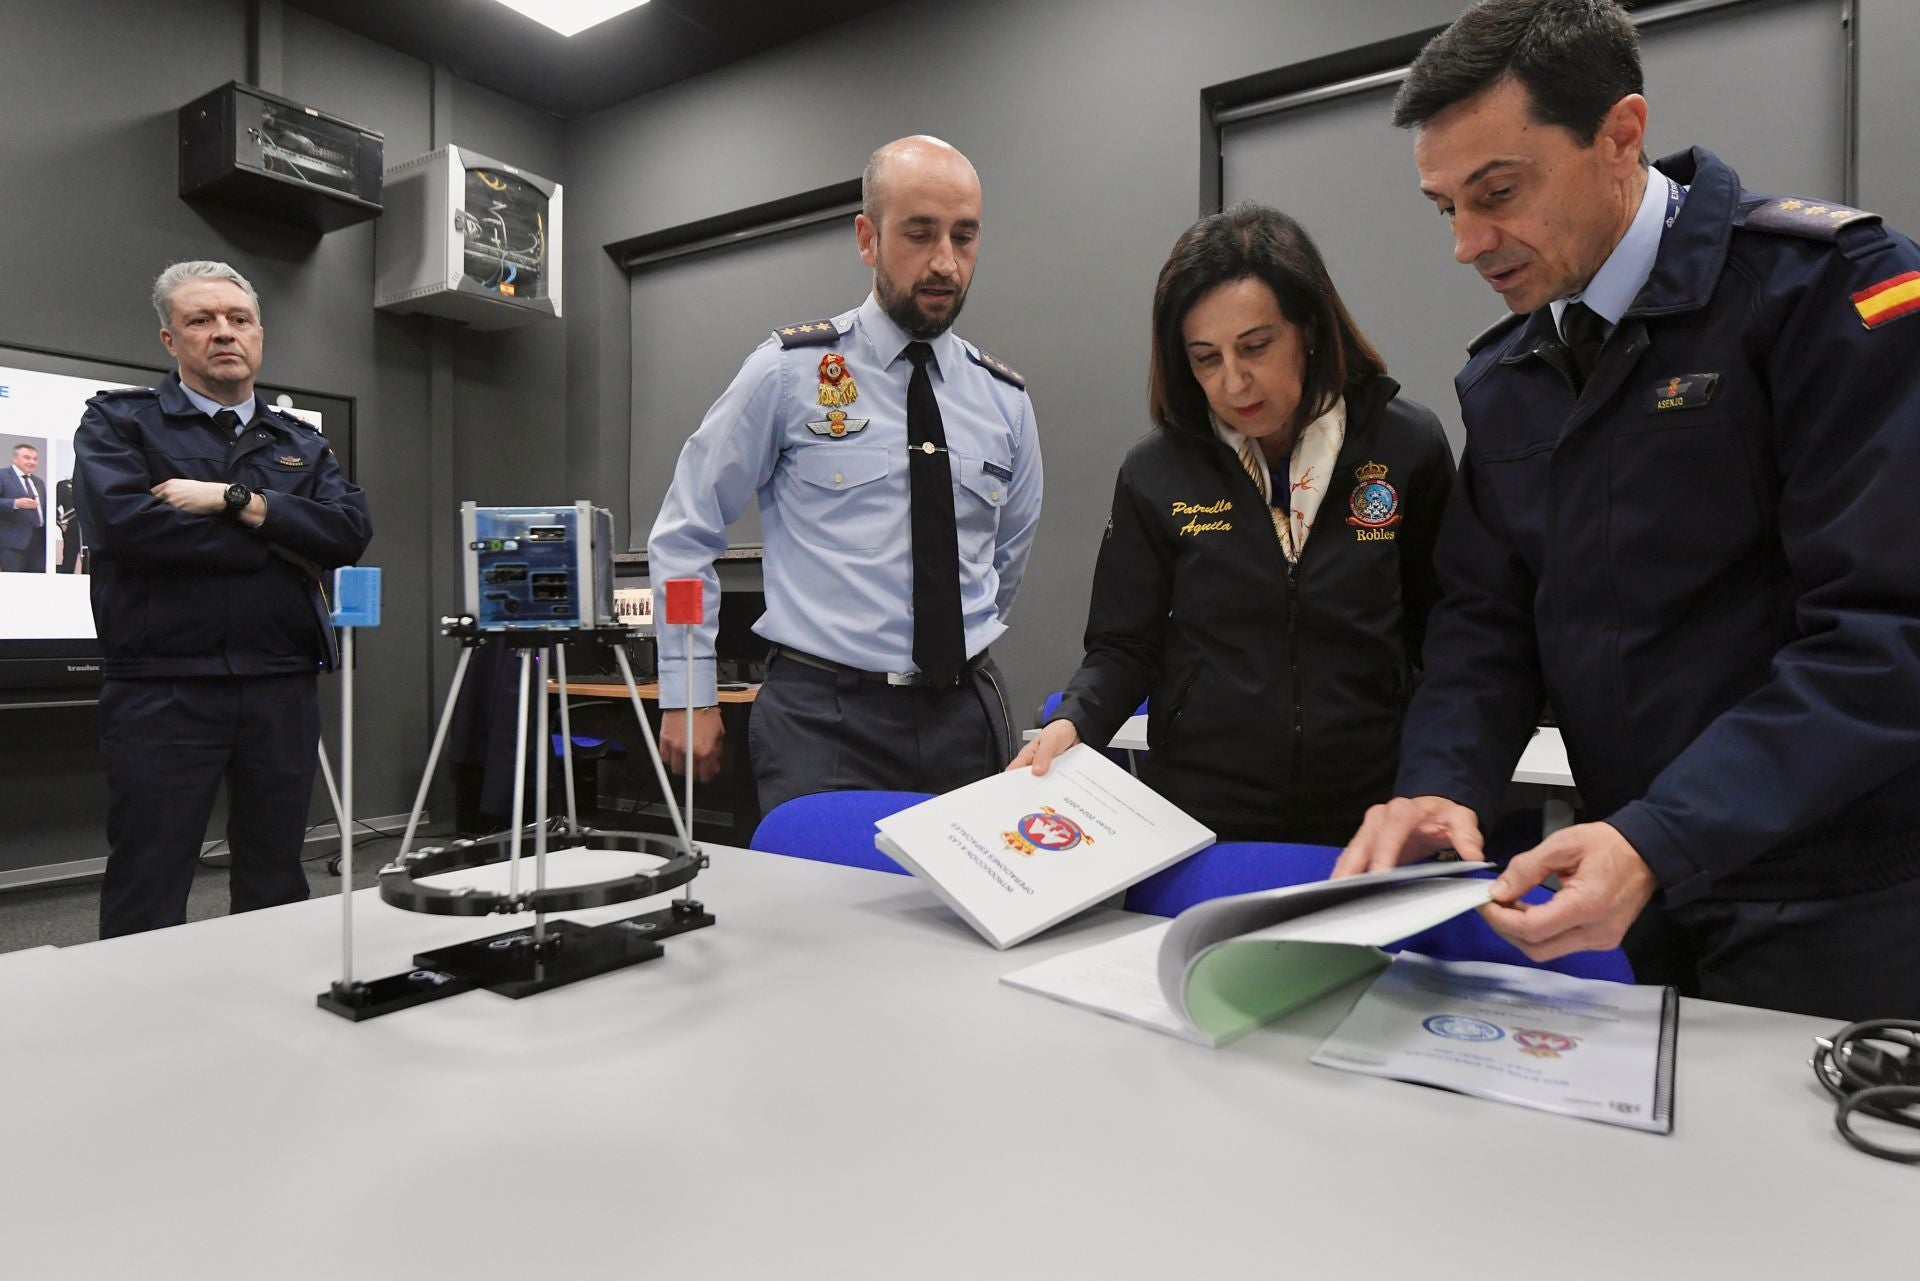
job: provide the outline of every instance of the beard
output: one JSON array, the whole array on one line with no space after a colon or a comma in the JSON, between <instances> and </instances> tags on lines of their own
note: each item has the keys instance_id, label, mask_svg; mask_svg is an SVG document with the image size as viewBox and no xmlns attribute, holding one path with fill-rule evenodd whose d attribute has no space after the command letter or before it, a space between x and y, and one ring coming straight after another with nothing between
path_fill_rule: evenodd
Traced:
<instances>
[{"instance_id":1,"label":"beard","mask_svg":"<svg viewBox=\"0 0 1920 1281\"><path fill-rule=\"evenodd\" d=\"M966 297L966 290L957 279L930 275L915 282L911 288L901 290L884 267L876 267L874 291L886 315L913 339L930 340L947 331L961 313ZM952 305L940 316L931 315L919 304L917 292L920 288L931 286L949 288L954 291Z\"/></svg>"}]
</instances>

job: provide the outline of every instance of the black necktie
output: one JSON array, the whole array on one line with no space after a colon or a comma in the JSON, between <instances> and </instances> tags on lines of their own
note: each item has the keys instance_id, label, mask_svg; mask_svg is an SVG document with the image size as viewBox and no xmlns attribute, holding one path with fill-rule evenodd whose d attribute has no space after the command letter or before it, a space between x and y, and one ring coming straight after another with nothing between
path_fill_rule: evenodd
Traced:
<instances>
[{"instance_id":1,"label":"black necktie","mask_svg":"<svg viewBox=\"0 0 1920 1281\"><path fill-rule=\"evenodd\" d=\"M237 412L231 409L223 409L214 414L214 422L230 440L235 436L240 426L240 420Z\"/></svg>"},{"instance_id":2,"label":"black necktie","mask_svg":"<svg viewBox=\"0 0 1920 1281\"><path fill-rule=\"evenodd\" d=\"M1569 350L1577 390L1584 387L1594 369L1605 335L1605 321L1584 303L1574 302L1565 307L1561 320L1561 334Z\"/></svg>"},{"instance_id":3,"label":"black necktie","mask_svg":"<svg viewBox=\"0 0 1920 1281\"><path fill-rule=\"evenodd\" d=\"M44 503L40 489L34 479L26 474L18 472L27 497L35 499L38 505L33 511L35 527L43 527L45 523L44 516Z\"/></svg>"},{"instance_id":4,"label":"black necktie","mask_svg":"<svg viewBox=\"0 0 1920 1281\"><path fill-rule=\"evenodd\" d=\"M933 351L925 341L915 341L906 346L905 353L914 366L907 393L907 427L911 512L914 627L913 656L916 667L934 684L956 684L966 660L960 600L956 522L950 463L941 416L927 367Z\"/></svg>"}]
</instances>

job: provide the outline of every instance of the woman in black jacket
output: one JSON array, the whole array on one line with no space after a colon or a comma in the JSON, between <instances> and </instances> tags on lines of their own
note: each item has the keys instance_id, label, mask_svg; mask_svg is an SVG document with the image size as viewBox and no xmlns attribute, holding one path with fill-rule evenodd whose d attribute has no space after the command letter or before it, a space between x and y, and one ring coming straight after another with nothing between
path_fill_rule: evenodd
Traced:
<instances>
[{"instance_id":1,"label":"woman in black jacket","mask_svg":"<svg viewBox=\"0 0 1920 1281\"><path fill-rule=\"evenodd\" d=\"M1145 696L1149 698L1147 782L1225 838L1340 844L1356 829L1367 807L1391 795L1404 708L1416 678L1424 623L1437 591L1430 553L1454 474L1451 454L1435 415L1403 397L1338 297L1314 243L1294 220L1268 207L1244 205L1199 221L1179 238L1159 277L1154 300L1150 412L1157 425L1124 459L1095 573L1083 659L1052 719L1012 763L1043 773L1052 757L1079 741L1105 744Z\"/></svg>"}]
</instances>

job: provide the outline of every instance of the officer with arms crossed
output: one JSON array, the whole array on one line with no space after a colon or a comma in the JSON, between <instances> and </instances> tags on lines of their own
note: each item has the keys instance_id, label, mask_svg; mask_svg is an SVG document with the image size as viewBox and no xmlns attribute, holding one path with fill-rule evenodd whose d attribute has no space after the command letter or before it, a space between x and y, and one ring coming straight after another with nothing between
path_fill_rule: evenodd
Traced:
<instances>
[{"instance_id":1,"label":"officer with arms crossed","mask_svg":"<svg viewBox=\"0 0 1920 1281\"><path fill-rule=\"evenodd\" d=\"M316 672L334 665L333 637L319 574L359 559L372 533L364 496L342 476L327 442L304 422L261 404L253 390L263 348L258 298L248 281L224 262L179 262L162 273L152 289L163 341L179 367L155 388L104 392L89 401L76 437L75 495L89 539L92 606L106 661L99 715L109 797L109 856L102 889L101 935L109 937L183 922L198 852L222 776L227 780L232 909L237 912L303 900L309 893L300 858L320 736Z\"/></svg>"},{"instance_id":2,"label":"officer with arms crossed","mask_svg":"<svg viewBox=\"0 0 1920 1281\"><path fill-rule=\"evenodd\" d=\"M981 229L981 188L964 155L939 139L913 135L876 150L863 174L863 210L854 223L861 260L873 269L872 295L859 307L828 319L782 326L757 348L687 442L649 541L650 579L703 577L711 601L726 527L757 497L764 532L766 612L754 629L772 643L769 671L749 721L751 754L762 810L812 791L847 788L943 791L995 772L1012 753L1004 686L986 647L1004 632L1038 520L1043 478L1033 408L1020 375L950 332L972 279ZM662 628L660 663L663 708L684 704L687 663L694 664L695 741L685 742L684 716L664 717L661 746L669 768L709 780L719 769L723 730L715 699L715 611L710 609L689 656L677 628Z\"/></svg>"},{"instance_id":3,"label":"officer with arms crossed","mask_svg":"<svg viewBox=\"0 0 1920 1281\"><path fill-rule=\"evenodd\" d=\"M1645 164L1647 111L1634 26L1612 0L1484 0L1425 47L1395 102L1395 124L1415 127L1420 189L1452 223L1456 258L1484 276L1514 314L1475 341L1457 385L1468 435L1458 487L1436 550L1445 592L1428 625L1424 682L1408 716L1395 800L1370 810L1336 872L1376 870L1448 847L1479 858L1482 829L1545 701L1554 707L1589 815L1516 858L1496 883L1487 919L1536 960L1623 943L1639 977L1710 998L1838 1017L1920 1016L1920 579L1906 550L1920 544L1920 322L1912 282L1920 250L1873 215L1817 199L1756 196L1713 154L1699 147ZM1550 903L1524 908L1517 896L1553 875L1561 885Z\"/></svg>"}]
</instances>

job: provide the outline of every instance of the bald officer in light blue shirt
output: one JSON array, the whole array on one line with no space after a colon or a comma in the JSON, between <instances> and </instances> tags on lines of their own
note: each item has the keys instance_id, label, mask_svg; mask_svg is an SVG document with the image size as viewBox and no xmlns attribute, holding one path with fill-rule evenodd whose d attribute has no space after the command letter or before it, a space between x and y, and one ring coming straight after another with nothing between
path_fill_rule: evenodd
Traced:
<instances>
[{"instance_id":1,"label":"bald officer in light blue shirt","mask_svg":"<svg viewBox=\"0 0 1920 1281\"><path fill-rule=\"evenodd\" d=\"M986 650L1004 632L1039 518L1043 475L1032 404L1020 375L951 333L973 273L980 231L980 181L964 155L938 139L917 135L882 146L867 163L856 231L861 259L873 269L873 292L862 306L829 319L783 325L755 350L686 445L648 543L650 579L701 577L712 602L726 529L757 496L763 529L766 612L754 628L772 644L768 677L754 706L748 737L762 811L809 791L851 788L943 791L997 771L1013 751L1004 685ZM957 679L936 680L915 662L914 523L910 496L907 409L916 357L927 366L950 467L964 665ZM719 769L722 745L713 652L718 613L710 605L689 657L679 628L662 628L659 649L663 708L685 705L687 664L693 665L693 769L703 782ZM664 718L662 746L669 768L681 773L689 752L683 715Z\"/></svg>"}]
</instances>

